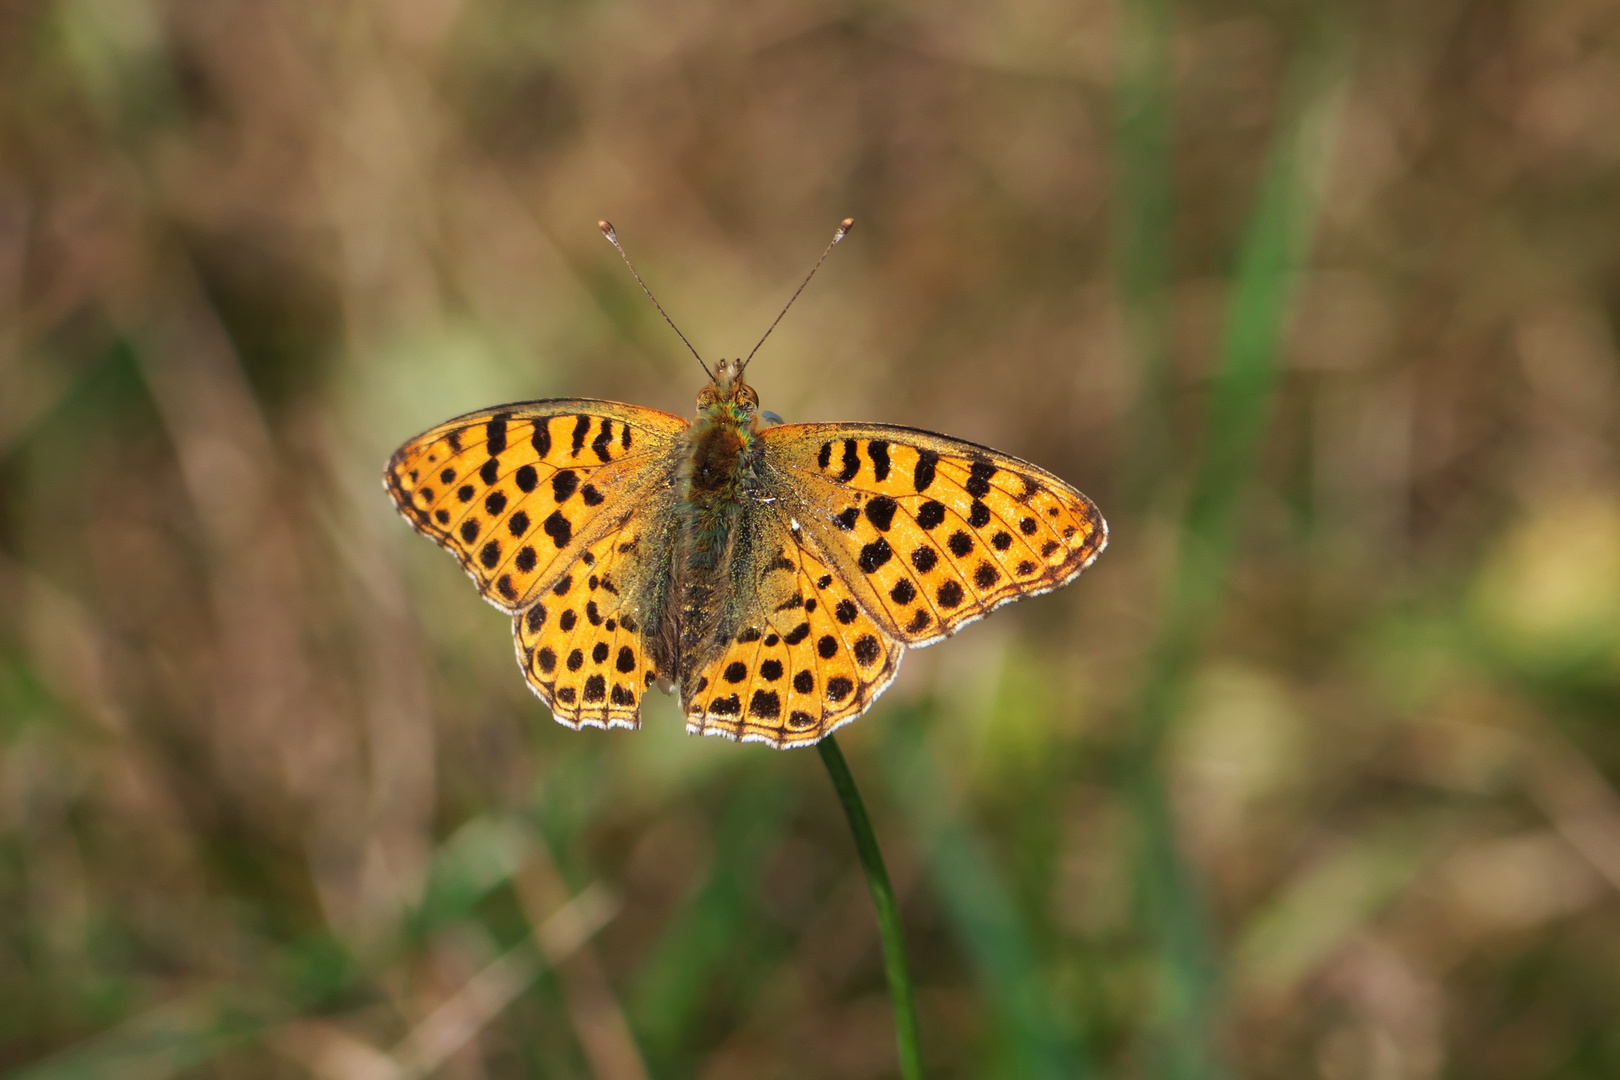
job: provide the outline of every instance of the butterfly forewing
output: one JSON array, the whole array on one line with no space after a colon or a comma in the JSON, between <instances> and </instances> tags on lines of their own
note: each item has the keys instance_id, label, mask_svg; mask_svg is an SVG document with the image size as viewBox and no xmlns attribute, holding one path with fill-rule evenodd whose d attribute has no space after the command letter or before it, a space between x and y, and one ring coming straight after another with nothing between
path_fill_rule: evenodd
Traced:
<instances>
[{"instance_id":1,"label":"butterfly forewing","mask_svg":"<svg viewBox=\"0 0 1620 1080\"><path fill-rule=\"evenodd\" d=\"M903 650L854 599L851 590L830 567L805 546L792 518L762 504L754 520L760 539L754 575L744 588L751 605L742 610L737 633L717 642L694 670L682 694L690 732L763 742L779 748L812 744L840 725L861 715L896 675Z\"/></svg>"},{"instance_id":2,"label":"butterfly forewing","mask_svg":"<svg viewBox=\"0 0 1620 1080\"><path fill-rule=\"evenodd\" d=\"M555 581L604 530L619 519L625 502L671 466L668 452L688 422L663 411L588 399L558 399L509 405L465 415L434 428L402 446L391 459L385 479L396 505L412 525L455 555L489 601L511 614L522 610Z\"/></svg>"},{"instance_id":3,"label":"butterfly forewing","mask_svg":"<svg viewBox=\"0 0 1620 1080\"><path fill-rule=\"evenodd\" d=\"M783 501L800 515L801 525L867 610L897 639L910 646L928 645L1007 602L1063 586L1093 561L1107 543L1106 524L1090 500L1055 476L1021 460L981 446L914 429L877 424L803 424L763 430L767 473L788 495Z\"/></svg>"}]
</instances>

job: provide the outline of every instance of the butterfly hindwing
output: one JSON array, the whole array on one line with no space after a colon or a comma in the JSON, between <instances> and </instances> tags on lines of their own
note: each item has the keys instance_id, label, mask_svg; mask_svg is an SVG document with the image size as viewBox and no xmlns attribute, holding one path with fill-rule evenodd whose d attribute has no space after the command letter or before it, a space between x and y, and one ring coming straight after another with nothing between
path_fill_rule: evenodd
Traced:
<instances>
[{"instance_id":1,"label":"butterfly hindwing","mask_svg":"<svg viewBox=\"0 0 1620 1080\"><path fill-rule=\"evenodd\" d=\"M897 673L903 649L854 599L846 583L802 542L802 534L787 517L761 507L754 517L759 539L750 581L733 584L754 602L744 609L735 633L712 643L711 651L694 668L682 694L689 732L767 743L778 748L813 744L837 727L863 714Z\"/></svg>"},{"instance_id":2,"label":"butterfly hindwing","mask_svg":"<svg viewBox=\"0 0 1620 1080\"><path fill-rule=\"evenodd\" d=\"M1106 523L1088 498L1055 476L1031 464L981 446L910 428L873 424L801 424L768 428L759 434L766 447L766 482L798 516L802 526L864 607L895 639L914 647L930 644L1007 602L1066 585L1097 557L1107 541Z\"/></svg>"},{"instance_id":3,"label":"butterfly hindwing","mask_svg":"<svg viewBox=\"0 0 1620 1080\"><path fill-rule=\"evenodd\" d=\"M391 459L384 481L400 512L420 531L454 554L490 602L508 613L520 612L548 587L617 519L622 506L671 463L669 452L688 421L658 410L589 399L559 399L515 404L468 414L442 424L403 445Z\"/></svg>"},{"instance_id":4,"label":"butterfly hindwing","mask_svg":"<svg viewBox=\"0 0 1620 1080\"><path fill-rule=\"evenodd\" d=\"M639 701L644 690L655 681L656 671L644 644L643 627L649 621L640 606L640 587L645 571L644 531L650 515L632 512L581 554L578 560L513 621L519 662L532 689L550 706L556 719L567 726L639 727Z\"/></svg>"}]
</instances>

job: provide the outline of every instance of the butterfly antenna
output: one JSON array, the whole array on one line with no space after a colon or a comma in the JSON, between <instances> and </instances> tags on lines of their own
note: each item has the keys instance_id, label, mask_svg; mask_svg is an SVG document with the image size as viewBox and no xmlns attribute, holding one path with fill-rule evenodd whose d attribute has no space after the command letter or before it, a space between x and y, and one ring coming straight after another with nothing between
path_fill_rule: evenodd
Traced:
<instances>
[{"instance_id":1,"label":"butterfly antenna","mask_svg":"<svg viewBox=\"0 0 1620 1080\"><path fill-rule=\"evenodd\" d=\"M713 380L713 374L696 350L664 310L634 267L618 240L613 226L607 220L599 220L598 225L603 234L619 253L637 282L672 329L692 353L708 376Z\"/></svg>"},{"instance_id":2,"label":"butterfly antenna","mask_svg":"<svg viewBox=\"0 0 1620 1080\"><path fill-rule=\"evenodd\" d=\"M743 362L739 371L739 375L749 362L797 299L833 248L847 235L854 223L853 217L842 220L833 237L817 262L759 341Z\"/></svg>"}]
</instances>

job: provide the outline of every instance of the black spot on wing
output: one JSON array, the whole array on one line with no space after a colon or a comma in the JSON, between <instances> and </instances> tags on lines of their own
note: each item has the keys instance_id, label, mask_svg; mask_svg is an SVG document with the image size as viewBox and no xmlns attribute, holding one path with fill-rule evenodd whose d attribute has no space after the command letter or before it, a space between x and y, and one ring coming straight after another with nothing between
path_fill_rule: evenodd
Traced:
<instances>
[{"instance_id":1,"label":"black spot on wing","mask_svg":"<svg viewBox=\"0 0 1620 1080\"><path fill-rule=\"evenodd\" d=\"M916 519L919 525L926 530L930 530L942 523L945 517L945 507L941 502L934 500L928 500L921 505L917 512Z\"/></svg>"},{"instance_id":2,"label":"black spot on wing","mask_svg":"<svg viewBox=\"0 0 1620 1080\"><path fill-rule=\"evenodd\" d=\"M857 443L855 439L845 439L842 459L843 469L836 479L846 483L856 476L860 468L860 459L858 454Z\"/></svg>"},{"instance_id":3,"label":"black spot on wing","mask_svg":"<svg viewBox=\"0 0 1620 1080\"><path fill-rule=\"evenodd\" d=\"M878 482L885 481L891 470L890 445L887 441L879 440L872 440L868 446L868 455L873 463L874 477Z\"/></svg>"},{"instance_id":4,"label":"black spot on wing","mask_svg":"<svg viewBox=\"0 0 1620 1080\"><path fill-rule=\"evenodd\" d=\"M584 445L585 437L588 433L591 425L591 417L584 415L577 415L574 430L572 434L572 445L571 456L577 457Z\"/></svg>"},{"instance_id":5,"label":"black spot on wing","mask_svg":"<svg viewBox=\"0 0 1620 1080\"><path fill-rule=\"evenodd\" d=\"M611 447L613 437L610 418L603 417L600 432L592 443L592 448L601 462L606 463L612 460Z\"/></svg>"},{"instance_id":6,"label":"black spot on wing","mask_svg":"<svg viewBox=\"0 0 1620 1080\"><path fill-rule=\"evenodd\" d=\"M525 494L532 492L538 484L537 472L532 465L525 464L518 469L513 477L518 488Z\"/></svg>"},{"instance_id":7,"label":"black spot on wing","mask_svg":"<svg viewBox=\"0 0 1620 1080\"><path fill-rule=\"evenodd\" d=\"M503 452L507 445L507 422L509 418L506 414L499 414L487 421L486 430L487 452L493 457Z\"/></svg>"},{"instance_id":8,"label":"black spot on wing","mask_svg":"<svg viewBox=\"0 0 1620 1080\"><path fill-rule=\"evenodd\" d=\"M970 475L964 486L968 493L975 499L982 499L990 490L990 479L997 473L997 467L987 461L980 460L974 462L970 469Z\"/></svg>"},{"instance_id":9,"label":"black spot on wing","mask_svg":"<svg viewBox=\"0 0 1620 1080\"><path fill-rule=\"evenodd\" d=\"M926 491L935 478L936 468L939 456L937 452L930 450L921 450L914 471L913 481L915 490L919 493Z\"/></svg>"},{"instance_id":10,"label":"black spot on wing","mask_svg":"<svg viewBox=\"0 0 1620 1080\"><path fill-rule=\"evenodd\" d=\"M546 458L551 448L551 440L548 421L544 419L534 420L534 430L531 440L531 444L538 456L542 459Z\"/></svg>"},{"instance_id":11,"label":"black spot on wing","mask_svg":"<svg viewBox=\"0 0 1620 1080\"><path fill-rule=\"evenodd\" d=\"M891 527L894 516L898 509L898 505L895 500L887 496L877 496L866 504L864 512L868 520L878 529L885 532Z\"/></svg>"},{"instance_id":12,"label":"black spot on wing","mask_svg":"<svg viewBox=\"0 0 1620 1080\"><path fill-rule=\"evenodd\" d=\"M493 485L497 481L499 474L499 463L498 459L491 457L483 463L479 471L479 476L485 485Z\"/></svg>"},{"instance_id":13,"label":"black spot on wing","mask_svg":"<svg viewBox=\"0 0 1620 1080\"><path fill-rule=\"evenodd\" d=\"M874 541L863 546L858 559L858 564L864 573L871 574L884 565L891 559L893 552L886 538L880 537Z\"/></svg>"},{"instance_id":14,"label":"black spot on wing","mask_svg":"<svg viewBox=\"0 0 1620 1080\"><path fill-rule=\"evenodd\" d=\"M555 545L559 550L566 546L572 536L572 526L568 519L559 510L554 512L543 522L543 529L546 534L551 537Z\"/></svg>"},{"instance_id":15,"label":"black spot on wing","mask_svg":"<svg viewBox=\"0 0 1620 1080\"><path fill-rule=\"evenodd\" d=\"M566 469L558 471L552 478L553 495L556 502L560 504L566 501L578 488L578 475L572 470Z\"/></svg>"}]
</instances>

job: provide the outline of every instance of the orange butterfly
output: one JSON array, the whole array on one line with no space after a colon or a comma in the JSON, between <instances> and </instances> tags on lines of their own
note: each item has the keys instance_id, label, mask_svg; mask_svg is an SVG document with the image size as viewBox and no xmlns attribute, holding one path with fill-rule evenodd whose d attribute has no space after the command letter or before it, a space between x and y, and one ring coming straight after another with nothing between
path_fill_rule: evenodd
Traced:
<instances>
[{"instance_id":1,"label":"orange butterfly","mask_svg":"<svg viewBox=\"0 0 1620 1080\"><path fill-rule=\"evenodd\" d=\"M930 645L1005 603L1064 586L1088 567L1106 545L1107 524L1089 499L1059 478L1018 458L946 436L893 425L844 423L767 425L739 360L720 362L699 394L693 422L655 409L593 399L554 399L499 406L452 419L405 443L390 459L384 483L407 521L455 555L489 601L513 617L519 663L532 688L566 726L639 727L640 696L656 682L677 690L689 731L788 747L809 745L866 711L895 676L905 648Z\"/></svg>"}]
</instances>

